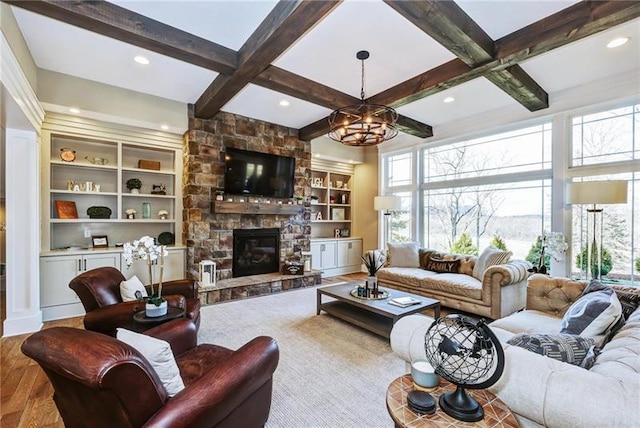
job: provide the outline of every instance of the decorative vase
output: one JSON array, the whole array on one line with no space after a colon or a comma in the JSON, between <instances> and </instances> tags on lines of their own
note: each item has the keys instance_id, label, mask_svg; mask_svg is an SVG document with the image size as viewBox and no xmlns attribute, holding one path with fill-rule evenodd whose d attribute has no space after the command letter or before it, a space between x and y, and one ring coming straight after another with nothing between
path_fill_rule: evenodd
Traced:
<instances>
[{"instance_id":1,"label":"decorative vase","mask_svg":"<svg viewBox=\"0 0 640 428\"><path fill-rule=\"evenodd\" d=\"M147 317L159 317L163 316L167 314L168 307L166 299L158 306L152 303L145 303L145 313Z\"/></svg>"},{"instance_id":2,"label":"decorative vase","mask_svg":"<svg viewBox=\"0 0 640 428\"><path fill-rule=\"evenodd\" d=\"M133 194L139 194L140 192L138 188L132 188L131 190L130 188L130 193Z\"/></svg>"},{"instance_id":3,"label":"decorative vase","mask_svg":"<svg viewBox=\"0 0 640 428\"><path fill-rule=\"evenodd\" d=\"M370 291L371 295L371 297L377 297L378 293L378 284L377 277L375 276L368 276L366 280L367 286L367 287Z\"/></svg>"},{"instance_id":4,"label":"decorative vase","mask_svg":"<svg viewBox=\"0 0 640 428\"><path fill-rule=\"evenodd\" d=\"M142 217L145 219L150 219L151 217L151 207L150 203L146 202L145 201L142 205Z\"/></svg>"}]
</instances>

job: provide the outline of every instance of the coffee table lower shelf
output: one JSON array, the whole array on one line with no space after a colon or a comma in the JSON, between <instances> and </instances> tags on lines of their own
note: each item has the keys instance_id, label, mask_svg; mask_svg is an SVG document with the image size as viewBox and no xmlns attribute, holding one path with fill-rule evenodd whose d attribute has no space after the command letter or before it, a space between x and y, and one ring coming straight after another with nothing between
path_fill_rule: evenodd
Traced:
<instances>
[{"instance_id":1,"label":"coffee table lower shelf","mask_svg":"<svg viewBox=\"0 0 640 428\"><path fill-rule=\"evenodd\" d=\"M329 301L321 304L319 309L335 317L367 330L384 337L389 338L394 323L393 319L371 312L340 301Z\"/></svg>"}]
</instances>

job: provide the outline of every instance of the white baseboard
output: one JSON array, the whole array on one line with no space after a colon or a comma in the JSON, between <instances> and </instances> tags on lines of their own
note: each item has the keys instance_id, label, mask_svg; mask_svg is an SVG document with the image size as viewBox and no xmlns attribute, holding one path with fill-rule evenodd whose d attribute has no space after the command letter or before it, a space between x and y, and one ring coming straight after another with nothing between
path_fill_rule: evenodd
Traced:
<instances>
[{"instance_id":1,"label":"white baseboard","mask_svg":"<svg viewBox=\"0 0 640 428\"><path fill-rule=\"evenodd\" d=\"M36 332L40 330L42 326L42 312L37 312L36 314L26 317L9 319L5 319L3 323L3 337L6 337L24 334Z\"/></svg>"},{"instance_id":2,"label":"white baseboard","mask_svg":"<svg viewBox=\"0 0 640 428\"><path fill-rule=\"evenodd\" d=\"M73 303L73 304L45 307L41 308L43 321L49 321L68 318L84 315L86 313L82 304L80 303Z\"/></svg>"}]
</instances>

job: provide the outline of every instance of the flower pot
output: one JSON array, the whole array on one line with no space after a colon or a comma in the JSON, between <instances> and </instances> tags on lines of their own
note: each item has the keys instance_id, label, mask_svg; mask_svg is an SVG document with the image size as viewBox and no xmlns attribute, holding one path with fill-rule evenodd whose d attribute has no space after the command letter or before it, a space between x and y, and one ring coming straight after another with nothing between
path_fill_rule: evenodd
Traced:
<instances>
[{"instance_id":1,"label":"flower pot","mask_svg":"<svg viewBox=\"0 0 640 428\"><path fill-rule=\"evenodd\" d=\"M152 303L145 303L145 313L147 317L160 317L166 315L168 310L167 301L165 300L158 306Z\"/></svg>"},{"instance_id":2,"label":"flower pot","mask_svg":"<svg viewBox=\"0 0 640 428\"><path fill-rule=\"evenodd\" d=\"M132 188L131 190L130 188L130 193L133 194L139 194L140 192L138 188Z\"/></svg>"},{"instance_id":3,"label":"flower pot","mask_svg":"<svg viewBox=\"0 0 640 428\"><path fill-rule=\"evenodd\" d=\"M378 281L376 276L368 276L366 280L367 286L368 289L371 290L371 297L377 297L378 291Z\"/></svg>"}]
</instances>

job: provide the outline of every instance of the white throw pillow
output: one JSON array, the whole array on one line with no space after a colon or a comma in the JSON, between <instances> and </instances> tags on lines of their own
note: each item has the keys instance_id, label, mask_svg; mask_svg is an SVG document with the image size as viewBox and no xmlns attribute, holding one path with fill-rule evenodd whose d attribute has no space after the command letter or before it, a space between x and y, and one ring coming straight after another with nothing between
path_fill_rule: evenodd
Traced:
<instances>
[{"instance_id":1,"label":"white throw pillow","mask_svg":"<svg viewBox=\"0 0 640 428\"><path fill-rule=\"evenodd\" d=\"M169 396L172 397L184 389L184 384L179 371L174 355L168 342L153 337L138 333L133 332L122 328L117 328L117 339L129 345L138 351L144 357L145 357L157 374L165 388Z\"/></svg>"},{"instance_id":2,"label":"white throw pillow","mask_svg":"<svg viewBox=\"0 0 640 428\"><path fill-rule=\"evenodd\" d=\"M512 255L512 251L505 251L497 249L493 247L487 247L478 258L474 266L473 273L473 277L482 282L485 270L491 266L507 263Z\"/></svg>"},{"instance_id":3,"label":"white throw pillow","mask_svg":"<svg viewBox=\"0 0 640 428\"><path fill-rule=\"evenodd\" d=\"M419 258L419 244L415 242L404 243L392 242L387 243L388 248L389 266L396 267L403 267L418 268L420 267Z\"/></svg>"},{"instance_id":4,"label":"white throw pillow","mask_svg":"<svg viewBox=\"0 0 640 428\"><path fill-rule=\"evenodd\" d=\"M123 302L133 301L138 300L135 295L136 290L142 292L142 297L147 297L147 292L144 286L140 280L134 275L128 280L120 282L120 291Z\"/></svg>"},{"instance_id":5,"label":"white throw pillow","mask_svg":"<svg viewBox=\"0 0 640 428\"><path fill-rule=\"evenodd\" d=\"M622 315L622 306L614 290L610 288L604 290L592 292L582 296L571 305L565 314L562 319L560 333L576 334L585 337L592 337L605 334L616 324Z\"/></svg>"}]
</instances>

